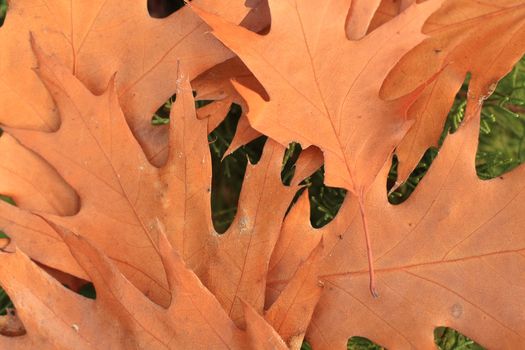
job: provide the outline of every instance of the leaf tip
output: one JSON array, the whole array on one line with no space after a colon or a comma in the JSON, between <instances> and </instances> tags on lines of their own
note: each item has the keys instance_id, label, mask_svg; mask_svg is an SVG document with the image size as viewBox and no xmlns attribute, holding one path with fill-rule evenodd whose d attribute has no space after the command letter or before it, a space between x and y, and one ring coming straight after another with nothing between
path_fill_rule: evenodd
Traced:
<instances>
[{"instance_id":1,"label":"leaf tip","mask_svg":"<svg viewBox=\"0 0 525 350\"><path fill-rule=\"evenodd\" d=\"M116 92L116 83L118 71L117 73L116 71L111 74L110 78L106 87L106 91L112 91Z\"/></svg>"},{"instance_id":2,"label":"leaf tip","mask_svg":"<svg viewBox=\"0 0 525 350\"><path fill-rule=\"evenodd\" d=\"M44 57L48 56L48 55L42 47L40 46L39 41L36 37L33 31L29 31L29 40L31 48L37 60L39 67ZM38 67L35 68L38 69Z\"/></svg>"}]
</instances>

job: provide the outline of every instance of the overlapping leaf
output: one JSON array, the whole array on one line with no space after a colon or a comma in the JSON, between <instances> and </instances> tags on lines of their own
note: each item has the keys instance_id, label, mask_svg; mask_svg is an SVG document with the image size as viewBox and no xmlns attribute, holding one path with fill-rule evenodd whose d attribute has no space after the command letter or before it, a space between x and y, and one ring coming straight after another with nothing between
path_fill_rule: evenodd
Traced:
<instances>
[{"instance_id":1,"label":"overlapping leaf","mask_svg":"<svg viewBox=\"0 0 525 350\"><path fill-rule=\"evenodd\" d=\"M179 76L179 91L171 115L171 138L167 165L160 169L152 166L133 137L119 107L113 81L105 92L98 96L92 94L55 57L47 55L35 44L35 50L40 62L39 73L55 100L63 119L59 130L54 133L31 131L9 128L8 132L55 166L56 172L42 165L47 174L41 180L45 186L59 186L59 175L75 188L80 199L80 211L71 216L45 215L62 226L90 239L110 257L122 273L141 291L158 304L167 305L170 300L168 286L158 253L159 222L165 225L170 240L178 252L216 297L231 319L244 326L244 303L262 315L265 294L267 266L287 209L301 180L321 165L322 155L314 148L303 152L296 165L295 178L291 186L283 186L280 175L285 148L269 140L258 166L249 166L239 205L240 213L228 232L222 236L216 235L211 224L209 151L207 143L207 121L196 118L192 91L187 78ZM84 278L93 278L82 264L77 264L78 258L64 251L66 247L61 240L38 216L4 203L2 225L21 247L35 254L34 258L48 265ZM318 297L286 298L277 304L283 310L272 312L272 319L279 323L276 332L294 330L295 340L301 340ZM304 272L297 275L298 282L294 283L287 294L299 294L318 287L315 274ZM295 304L311 310L302 317L305 321L296 324L285 321L289 309L293 310ZM16 170L24 166L25 157L13 158L12 168ZM19 145L11 149L24 155L30 153ZM11 136L4 136L13 145Z\"/></svg>"},{"instance_id":2,"label":"overlapping leaf","mask_svg":"<svg viewBox=\"0 0 525 350\"><path fill-rule=\"evenodd\" d=\"M10 157L0 168L0 193L12 196L20 208L0 201L0 225L18 248L0 253L0 282L12 298L27 335L12 338L0 337L0 346L8 348L70 349L187 348L298 349L305 335L316 350L344 348L350 335L366 336L389 348L433 348L433 327L452 326L490 348L515 348L524 343L525 249L522 167L494 181L480 181L474 167L481 101L524 49L510 44L523 41L523 3L511 0L493 4L465 0L389 1L333 0L319 3L303 0L269 1L272 21L268 34L259 35L235 25L248 13L242 2L232 1L218 7L217 2L194 1L196 11L213 27L215 35L239 56L212 68L194 82L197 98L216 101L201 109L197 118L189 79L233 55L206 34L207 27L186 8L161 21L148 18L143 5L132 5L119 13L121 2L34 3L29 6L20 0L12 3L6 27L0 30L0 38L19 24L21 32L2 42L0 73L10 61L23 78L16 82L10 69L3 84L11 84L1 121L10 125L0 140L0 149ZM223 236L214 232L210 211L211 174L207 134L221 120L232 102L244 106L235 146L258 135L247 123L270 136L258 165L248 165L234 221ZM473 72L465 125L448 139L432 167L411 198L398 207L388 204L385 183L391 153L404 136L399 154L412 135L404 137L411 124L406 112L417 121L411 132L424 144L431 141L416 130L435 130L426 112L441 116L468 69ZM284 148L292 141L318 146L325 154L327 183L352 190L336 219L319 231L310 227L308 197L303 194L286 215L302 180L321 165L321 152L313 147L301 152L290 187L281 183ZM164 128L146 129L152 110L174 92L178 93L170 115L169 141L147 142ZM90 301L64 288L47 272L53 269L94 282L98 299ZM362 221L365 206L374 250L379 298L373 299L366 287L368 280ZM266 2L257 0L249 5L258 9L243 20L244 25L256 30L268 26ZM35 64L27 45L30 30L44 49L34 45L38 63L37 73L57 105L58 111L34 74L26 69ZM28 89L35 92L34 104L24 104L18 96ZM13 118L17 107L29 116L25 120ZM130 24L142 30L130 39ZM17 63L14 39L22 43ZM483 55L474 58L470 53L481 47ZM264 87L259 86L241 59ZM424 92L420 87L435 78ZM29 259L47 265L43 269Z\"/></svg>"},{"instance_id":3,"label":"overlapping leaf","mask_svg":"<svg viewBox=\"0 0 525 350\"><path fill-rule=\"evenodd\" d=\"M212 238L210 257L206 264L208 268L208 274L204 279L205 283L217 297L233 319L238 322L242 315L242 307L241 300L248 303L261 313L265 302L266 277L269 260L279 234L285 213L298 188L299 181L317 169L320 165L322 157L318 151L311 149L304 151L295 175L297 180L290 187L282 185L280 176L284 152L284 148L274 141L268 141L262 158L256 168L250 167L247 171L239 202L240 206L234 221L226 233L219 237Z\"/></svg>"},{"instance_id":4,"label":"overlapping leaf","mask_svg":"<svg viewBox=\"0 0 525 350\"><path fill-rule=\"evenodd\" d=\"M469 99L480 100L493 92L497 83L525 53L525 5L519 0L488 2L481 3L477 1L467 0L458 1L450 0L445 2L441 9L431 16L422 31L430 37L405 56L386 80L381 95L387 98L397 98L420 84L441 69L442 71L434 82L427 86L422 95L409 111L409 115L415 119L415 123L396 150L400 162L398 168L398 181L401 183L405 181L429 147L436 146L449 110L457 93L466 77L467 73L471 73Z\"/></svg>"},{"instance_id":5,"label":"overlapping leaf","mask_svg":"<svg viewBox=\"0 0 525 350\"><path fill-rule=\"evenodd\" d=\"M59 117L50 95L32 69L36 64L28 39L31 33L37 38L43 47L52 52L93 92L100 93L104 91L113 74L117 71L116 89L126 117L149 157L156 155L167 143L165 128L151 128L150 119L155 110L175 92L177 80L168 78L176 75L178 61L182 62L191 77L195 77L206 69L231 57L231 53L226 50L211 37L204 34L209 28L186 7L164 19L151 18L147 12L146 1L137 1L127 4L115 0L79 1L34 1L14 0L9 2L9 11L5 22L0 31L0 122L9 126L53 131L59 127ZM233 0L219 4L213 1L201 0L199 4L238 23L249 13L242 0ZM258 17L250 17L243 24L257 31L267 25L259 22ZM206 47L206 54L202 54L201 47Z\"/></svg>"},{"instance_id":6,"label":"overlapping leaf","mask_svg":"<svg viewBox=\"0 0 525 350\"><path fill-rule=\"evenodd\" d=\"M58 226L54 226L76 259L92 280L97 291L97 300L87 299L66 289L40 269L19 250L11 254L3 253L0 274L4 288L8 290L18 308L18 315L25 327L27 334L20 337L0 337L0 344L3 348L18 349L36 348L41 349L177 349L183 348L208 349L244 349L256 346L262 339L254 337L261 333L270 334L272 338L265 337L262 341L285 345L277 334L266 322L252 322L248 317L247 322L252 331L247 334L238 329L214 297L202 284L194 273L186 268L181 259L171 247L164 235L159 236L159 250L170 287L170 302L166 308L161 307L149 300L124 277L113 263L99 250L92 246L88 240ZM18 274L10 273L16 269Z\"/></svg>"},{"instance_id":7,"label":"overlapping leaf","mask_svg":"<svg viewBox=\"0 0 525 350\"><path fill-rule=\"evenodd\" d=\"M379 98L379 90L388 72L406 52L425 38L419 31L427 17L440 6L441 1L432 1L416 6L359 41L346 40L345 31L349 1L329 1L319 4L314 2L289 0L291 1L269 1L272 18L271 31L266 35L259 35L234 25L219 17L195 8L200 15L214 30L213 34L240 57L265 88L270 100L251 104L250 123L256 129L285 145L293 141L300 142L303 146L316 145L324 151L327 184L348 189L360 196L365 192L397 143L404 135L410 125L406 117L406 111L416 97L415 93L391 102L385 102ZM241 95L253 100L255 93L240 88ZM361 25L368 29L367 20ZM352 29L360 34L363 30ZM360 6L368 6L365 1Z\"/></svg>"},{"instance_id":8,"label":"overlapping leaf","mask_svg":"<svg viewBox=\"0 0 525 350\"><path fill-rule=\"evenodd\" d=\"M233 58L218 65L196 78L192 83L193 88L197 91L196 100L210 101L212 102L197 111L199 118L208 118L208 131L211 132L218 124L224 120L233 103L242 107L242 113L238 122L234 138L225 154L227 156L238 148L261 136L261 134L252 128L249 124L247 117L249 101L245 101L239 94L232 83L234 81L260 93L265 94L264 90L244 64L237 58Z\"/></svg>"},{"instance_id":9,"label":"overlapping leaf","mask_svg":"<svg viewBox=\"0 0 525 350\"><path fill-rule=\"evenodd\" d=\"M146 292L155 293L154 299L160 300L158 287L165 285L154 250L158 233L153 223L158 218L166 225L170 239L186 261L198 272L203 264L207 245L213 231L210 218L210 176L206 121L196 120L190 85L182 85L179 97L172 112L172 134L168 164L160 169L151 166L127 126L119 107L113 84L101 96L94 96L54 58L46 55L37 49L41 62L40 74L55 98L63 119L60 129L55 133L38 132L9 129L23 144L45 157L78 193L81 199L81 210L73 216L55 217L62 225L89 237L114 259L120 263L119 267ZM277 149L273 160L273 186L278 185L287 195L281 205L281 219L276 214L274 230L278 233L280 223L294 190L280 185L280 164L284 150L281 146L281 154ZM13 218L25 219L30 215L4 203L5 210ZM34 230L31 235L32 239L54 235L45 231L41 232ZM49 263L54 255L50 247L43 262L51 266L63 268ZM241 208L257 202L256 198L242 199ZM17 225L9 230L15 238L19 233ZM320 159L316 153L311 156L318 160L312 171L318 166ZM266 175L260 175L259 183L264 183ZM278 202L270 196L268 204ZM23 167L23 158L19 158L18 165ZM125 232L117 239L119 230ZM253 171L257 174L266 174L262 171ZM147 265L143 264L144 259L151 262ZM13 162L12 167L16 168L17 163Z\"/></svg>"},{"instance_id":10,"label":"overlapping leaf","mask_svg":"<svg viewBox=\"0 0 525 350\"><path fill-rule=\"evenodd\" d=\"M524 343L525 336L523 306L525 286L523 277L525 240L522 230L525 207L523 205L523 166L504 176L488 181L479 180L475 172L475 157L479 127L479 115L473 117L455 134L448 138L429 172L413 194L404 204L395 206L388 203L385 187L386 167L372 188L368 199L371 237L376 253L376 271L380 298L374 299L367 292L367 267L360 225L358 218L359 212L355 201L347 200L336 219L317 233L298 219L310 210L304 200L288 218L272 259L269 281L269 300L279 295L280 285L322 236L326 246L320 273L325 284L324 292L309 329L308 338L315 349L332 349L344 347L348 338L355 335L365 336L388 348L430 348L434 346L433 329L438 326L448 326L457 329L488 348L512 348Z\"/></svg>"},{"instance_id":11,"label":"overlapping leaf","mask_svg":"<svg viewBox=\"0 0 525 350\"><path fill-rule=\"evenodd\" d=\"M158 302L167 302L166 298L161 296L166 284L155 247L158 232L153 224L159 217L169 227L170 237L183 256L201 248L205 241L201 238L209 232L209 220L205 220L209 211L209 181L210 175L207 145L200 142L206 138L206 125L194 119L193 99L187 100L188 91L182 96L174 111L178 118L174 118L173 134L170 149L170 158L165 168L159 169L152 166L131 133L120 109L113 80L103 95L95 96L90 92L54 57L48 56L37 48L40 64L39 73L56 101L62 119L60 129L54 133L9 129L9 133L50 162L58 172L77 192L81 199L81 210L73 216L57 216L56 221L76 232L88 236L114 259L119 262L119 267L140 288ZM9 207L13 217L29 215L13 207ZM185 230L196 231L184 241ZM8 231L16 238L20 232L16 229ZM53 252L49 249L47 256L53 256ZM144 265L143 260L148 260L151 264ZM187 216L180 221L178 215ZM184 210L187 205L193 210ZM173 210L174 215L166 215Z\"/></svg>"}]
</instances>

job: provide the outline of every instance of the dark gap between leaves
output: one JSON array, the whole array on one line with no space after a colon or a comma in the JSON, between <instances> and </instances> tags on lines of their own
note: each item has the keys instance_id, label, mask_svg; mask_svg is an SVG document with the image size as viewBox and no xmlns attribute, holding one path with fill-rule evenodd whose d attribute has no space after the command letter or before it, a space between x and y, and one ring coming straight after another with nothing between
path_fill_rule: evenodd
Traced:
<instances>
[{"instance_id":1,"label":"dark gap between leaves","mask_svg":"<svg viewBox=\"0 0 525 350\"><path fill-rule=\"evenodd\" d=\"M8 7L6 0L0 0L0 27L2 27L5 21L7 15Z\"/></svg>"},{"instance_id":2,"label":"dark gap between leaves","mask_svg":"<svg viewBox=\"0 0 525 350\"><path fill-rule=\"evenodd\" d=\"M147 6L149 15L153 18L165 18L169 16L184 6L185 4L184 0L147 0Z\"/></svg>"}]
</instances>

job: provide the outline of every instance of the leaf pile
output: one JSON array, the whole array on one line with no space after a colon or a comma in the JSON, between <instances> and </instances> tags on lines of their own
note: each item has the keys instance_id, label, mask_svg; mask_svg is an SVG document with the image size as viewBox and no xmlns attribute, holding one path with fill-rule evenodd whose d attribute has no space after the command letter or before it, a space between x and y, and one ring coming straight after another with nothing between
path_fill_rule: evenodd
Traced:
<instances>
[{"instance_id":1,"label":"leaf pile","mask_svg":"<svg viewBox=\"0 0 525 350\"><path fill-rule=\"evenodd\" d=\"M344 349L351 336L365 336L391 349L433 349L433 328L451 326L489 348L515 348L525 343L525 207L523 166L492 180L479 179L475 166L483 103L525 52L525 3L515 0L487 4L470 0L385 1L331 0L320 3L306 0L211 1L195 0L166 18L151 18L145 3L124 4L121 0L11 2L0 36L0 121L3 131L1 138L0 194L13 199L17 206L0 200L0 229L7 234L0 255L0 283L12 299L16 312L1 317L0 346L11 349L288 349L299 349L306 338L313 349ZM208 136L222 123L233 103L241 108L236 130L225 156L263 135L268 136L260 160L248 160L233 222L219 235L212 220L212 163ZM432 165L409 199L399 205L389 204L386 186L394 153L399 161L396 188L402 185L428 148L438 143L448 112L468 72L471 77L458 131L446 138ZM321 228L312 228L306 179L324 164L326 184L349 191L335 219ZM90 281L97 292L94 301L75 292ZM524 92L513 88L512 106L519 115ZM151 116L169 98L170 116Z\"/></svg>"}]
</instances>

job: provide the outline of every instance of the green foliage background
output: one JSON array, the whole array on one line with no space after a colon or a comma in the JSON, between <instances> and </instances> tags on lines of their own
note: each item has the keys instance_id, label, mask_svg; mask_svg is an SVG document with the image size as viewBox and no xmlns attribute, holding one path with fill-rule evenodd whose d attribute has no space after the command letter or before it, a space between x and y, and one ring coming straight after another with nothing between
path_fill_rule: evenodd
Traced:
<instances>
[{"instance_id":1,"label":"green foliage background","mask_svg":"<svg viewBox=\"0 0 525 350\"><path fill-rule=\"evenodd\" d=\"M523 163L525 155L525 57L515 67L499 84L493 95L485 102L482 114L478 151L476 158L476 167L479 178L486 179L497 177ZM230 112L223 123L209 135L210 150L213 164L212 209L214 225L218 232L224 232L231 223L236 213L239 194L248 161L254 163L258 161L266 139L262 137L243 147L221 161L223 156L233 137L241 111L239 106L232 105ZM334 218L347 192L341 189L329 188L323 185L324 172L322 168L304 181L304 187L308 192L311 204L311 221L314 227L322 227ZM389 195L389 201L397 205L407 199L424 176L438 153L439 149L429 149L405 184ZM478 350L482 348L471 340L451 328L439 327L434 331L437 346L443 350ZM444 127L440 145L449 133L453 133L459 127L464 115L469 78L458 93ZM291 144L285 156L282 175L283 183L287 183L293 174L293 164L301 150L299 145ZM152 118L152 125L160 125L169 123L169 112L175 96L162 106ZM348 343L348 349L356 350L375 349L384 349L362 337L352 337ZM397 159L394 157L385 194L397 179ZM6 307L13 307L8 297L0 288L0 312L5 313ZM7 8L6 0L0 0L0 27L3 23ZM89 285L80 292L84 295L95 298L95 290ZM181 0L170 0L169 11L173 11L182 5ZM0 199L15 204L10 198L0 195ZM206 101L197 102L197 108L206 105ZM305 342L302 349L307 350L311 347Z\"/></svg>"}]
</instances>

